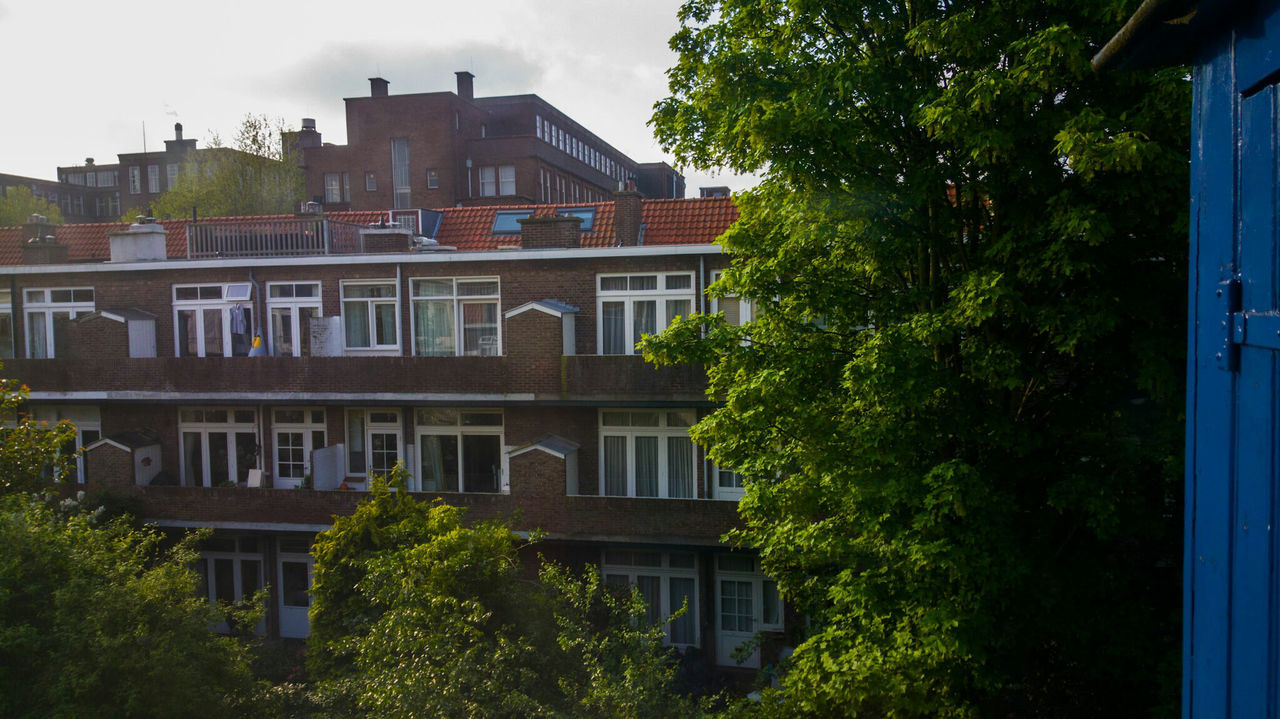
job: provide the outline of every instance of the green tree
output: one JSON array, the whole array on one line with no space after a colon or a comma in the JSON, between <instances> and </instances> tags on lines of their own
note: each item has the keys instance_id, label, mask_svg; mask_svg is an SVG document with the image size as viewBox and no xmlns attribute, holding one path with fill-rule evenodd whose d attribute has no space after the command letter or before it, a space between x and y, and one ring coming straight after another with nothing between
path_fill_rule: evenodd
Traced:
<instances>
[{"instance_id":1,"label":"green tree","mask_svg":"<svg viewBox=\"0 0 1280 719\"><path fill-rule=\"evenodd\" d=\"M133 529L123 517L103 523L92 513L52 509L32 494L12 494L0 498L0 666L0 715L8 717L215 717L247 715L253 707L244 703L255 689L243 647L237 640L212 634L210 627L225 615L196 595L197 577L188 566L196 558L193 535L168 550L158 531Z\"/></svg>"},{"instance_id":2,"label":"green tree","mask_svg":"<svg viewBox=\"0 0 1280 719\"><path fill-rule=\"evenodd\" d=\"M52 426L34 420L23 411L28 394L27 388L15 379L0 379L0 419L7 420L0 428L0 495L18 492L32 492L49 488L55 483L65 480L74 467L74 454L63 451L67 446L74 446L76 435L74 426L66 420Z\"/></svg>"},{"instance_id":3,"label":"green tree","mask_svg":"<svg viewBox=\"0 0 1280 719\"><path fill-rule=\"evenodd\" d=\"M691 716L697 709L691 699L670 691L675 669L661 642L662 629L644 623L644 604L634 592L620 595L606 590L593 568L579 575L553 565L545 566L538 580L521 579L516 535L498 523L462 524L463 510L440 503L426 505L375 480L370 500L317 538L310 661L325 680L330 703L336 693L347 697L355 712L382 717L524 717L547 716L610 717ZM391 480L399 484L403 470L398 470Z\"/></svg>"},{"instance_id":4,"label":"green tree","mask_svg":"<svg viewBox=\"0 0 1280 719\"><path fill-rule=\"evenodd\" d=\"M35 197L31 190L25 186L16 185L0 188L0 227L16 226L25 223L31 214L39 214L45 216L51 223L60 224L64 221L62 213L56 205L42 198Z\"/></svg>"},{"instance_id":5,"label":"green tree","mask_svg":"<svg viewBox=\"0 0 1280 719\"><path fill-rule=\"evenodd\" d=\"M245 216L292 213L296 211L304 194L304 174L293 154L282 141L282 133L290 130L281 118L273 120L264 115L247 114L242 122L230 147L225 146L217 135L210 137L210 147L192 152L178 176L176 184L156 200L152 208L154 216L161 218L190 216L194 207L201 216Z\"/></svg>"},{"instance_id":6,"label":"green tree","mask_svg":"<svg viewBox=\"0 0 1280 719\"><path fill-rule=\"evenodd\" d=\"M681 10L670 98L658 103L653 122L661 142L693 166L761 172L763 183L738 197L741 219L720 241L733 264L712 294L734 294L757 305L757 319L740 329L708 316L687 319L645 346L650 359L707 363L711 394L724 404L692 431L719 463L748 477L738 540L760 552L764 568L811 621L784 680L785 690L760 706L777 714L884 716L1141 715L1176 699L1180 432L1188 81L1183 71L1094 76L1087 61L1137 3L1106 0L817 3L773 0L689 0Z\"/></svg>"}]
</instances>

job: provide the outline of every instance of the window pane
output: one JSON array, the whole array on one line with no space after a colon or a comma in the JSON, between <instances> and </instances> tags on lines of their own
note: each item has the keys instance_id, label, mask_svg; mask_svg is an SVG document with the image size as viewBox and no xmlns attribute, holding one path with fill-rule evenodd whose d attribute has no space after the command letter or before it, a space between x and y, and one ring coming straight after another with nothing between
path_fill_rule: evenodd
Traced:
<instances>
[{"instance_id":1,"label":"window pane","mask_svg":"<svg viewBox=\"0 0 1280 719\"><path fill-rule=\"evenodd\" d=\"M638 575L636 584L639 592L646 604L645 620L648 624L653 625L659 624L662 618L661 607L661 577Z\"/></svg>"},{"instance_id":2,"label":"window pane","mask_svg":"<svg viewBox=\"0 0 1280 719\"><path fill-rule=\"evenodd\" d=\"M453 316L453 300L415 300L413 304L415 336L414 349L415 354L421 356L450 356L455 354L455 348Z\"/></svg>"},{"instance_id":3,"label":"window pane","mask_svg":"<svg viewBox=\"0 0 1280 719\"><path fill-rule=\"evenodd\" d=\"M476 302L462 303L463 345L463 354L490 356L498 354L498 334L497 303L493 302L480 303Z\"/></svg>"},{"instance_id":4,"label":"window pane","mask_svg":"<svg viewBox=\"0 0 1280 719\"><path fill-rule=\"evenodd\" d=\"M501 467L501 438L496 435L464 435L462 439L463 459L464 490L468 492L495 492L499 490Z\"/></svg>"},{"instance_id":5,"label":"window pane","mask_svg":"<svg viewBox=\"0 0 1280 719\"><path fill-rule=\"evenodd\" d=\"M780 625L782 621L781 603L776 582L769 580L764 580L762 584L762 622L767 625Z\"/></svg>"},{"instance_id":6,"label":"window pane","mask_svg":"<svg viewBox=\"0 0 1280 719\"><path fill-rule=\"evenodd\" d=\"M624 276L620 277L600 277L600 289L603 291L628 291L628 278Z\"/></svg>"},{"instance_id":7,"label":"window pane","mask_svg":"<svg viewBox=\"0 0 1280 719\"><path fill-rule=\"evenodd\" d=\"M421 490L426 491L458 491L458 446L457 437L452 435L421 435L419 452L421 456Z\"/></svg>"},{"instance_id":8,"label":"window pane","mask_svg":"<svg viewBox=\"0 0 1280 719\"><path fill-rule=\"evenodd\" d=\"M650 300L633 302L633 322L632 345L638 344L644 335L651 335L657 332L657 305L655 301Z\"/></svg>"},{"instance_id":9,"label":"window pane","mask_svg":"<svg viewBox=\"0 0 1280 719\"><path fill-rule=\"evenodd\" d=\"M668 480L669 496L673 498L693 498L693 449L691 441L682 437L667 437L668 449L667 455L668 463Z\"/></svg>"},{"instance_id":10,"label":"window pane","mask_svg":"<svg viewBox=\"0 0 1280 719\"><path fill-rule=\"evenodd\" d=\"M370 437L370 473L384 476L388 475L397 463L399 454L399 438L397 434L386 432L371 432Z\"/></svg>"},{"instance_id":11,"label":"window pane","mask_svg":"<svg viewBox=\"0 0 1280 719\"><path fill-rule=\"evenodd\" d=\"M629 279L629 289L632 291L640 291L655 290L658 288L657 281L658 279L656 275L642 275L640 276L631 276Z\"/></svg>"},{"instance_id":12,"label":"window pane","mask_svg":"<svg viewBox=\"0 0 1280 719\"><path fill-rule=\"evenodd\" d=\"M354 474L365 474L366 468L364 449L364 423L363 412L356 410L347 412L347 451L349 462L349 473Z\"/></svg>"},{"instance_id":13,"label":"window pane","mask_svg":"<svg viewBox=\"0 0 1280 719\"><path fill-rule=\"evenodd\" d=\"M463 412L461 416L461 425L466 426L502 426L503 420L503 416L501 412Z\"/></svg>"},{"instance_id":14,"label":"window pane","mask_svg":"<svg viewBox=\"0 0 1280 719\"><path fill-rule=\"evenodd\" d=\"M370 333L367 303L359 301L343 302L346 340L347 347L361 348L370 346Z\"/></svg>"},{"instance_id":15,"label":"window pane","mask_svg":"<svg viewBox=\"0 0 1280 719\"><path fill-rule=\"evenodd\" d=\"M602 354L627 354L625 316L625 302L604 302L602 306Z\"/></svg>"},{"instance_id":16,"label":"window pane","mask_svg":"<svg viewBox=\"0 0 1280 719\"><path fill-rule=\"evenodd\" d=\"M604 474L605 494L611 496L627 496L627 437L607 436L604 439Z\"/></svg>"},{"instance_id":17,"label":"window pane","mask_svg":"<svg viewBox=\"0 0 1280 719\"><path fill-rule=\"evenodd\" d=\"M287 561L281 563L282 602L285 606L300 607L307 607L310 603L310 598L307 577L307 564L303 562L295 562Z\"/></svg>"},{"instance_id":18,"label":"window pane","mask_svg":"<svg viewBox=\"0 0 1280 719\"><path fill-rule=\"evenodd\" d=\"M690 275L670 275L665 277L665 289L669 290L684 289L689 289L692 285L692 279Z\"/></svg>"},{"instance_id":19,"label":"window pane","mask_svg":"<svg viewBox=\"0 0 1280 719\"><path fill-rule=\"evenodd\" d=\"M635 480L636 496L643 497L658 497L658 437L635 437L635 444L636 463L635 470Z\"/></svg>"},{"instance_id":20,"label":"window pane","mask_svg":"<svg viewBox=\"0 0 1280 719\"><path fill-rule=\"evenodd\" d=\"M490 296L499 294L499 284L497 280L461 281L457 282L457 291L459 296Z\"/></svg>"},{"instance_id":21,"label":"window pane","mask_svg":"<svg viewBox=\"0 0 1280 719\"><path fill-rule=\"evenodd\" d=\"M290 308L271 308L271 334L273 354L278 357L292 356L294 352L292 325L292 312Z\"/></svg>"},{"instance_id":22,"label":"window pane","mask_svg":"<svg viewBox=\"0 0 1280 719\"><path fill-rule=\"evenodd\" d=\"M46 316L44 312L27 312L28 356L31 358L40 359L49 358L47 337Z\"/></svg>"},{"instance_id":23,"label":"window pane","mask_svg":"<svg viewBox=\"0 0 1280 719\"><path fill-rule=\"evenodd\" d=\"M397 344L395 305L387 303L378 303L374 308L376 323L376 341L379 346L388 346Z\"/></svg>"},{"instance_id":24,"label":"window pane","mask_svg":"<svg viewBox=\"0 0 1280 719\"><path fill-rule=\"evenodd\" d=\"M453 295L453 279L419 279L412 282L412 291L414 296L439 296L448 297Z\"/></svg>"},{"instance_id":25,"label":"window pane","mask_svg":"<svg viewBox=\"0 0 1280 719\"><path fill-rule=\"evenodd\" d=\"M689 316L691 308L691 301L686 299L681 300L666 300L666 322L669 324L675 317L685 317Z\"/></svg>"},{"instance_id":26,"label":"window pane","mask_svg":"<svg viewBox=\"0 0 1280 719\"><path fill-rule=\"evenodd\" d=\"M441 409L421 408L416 411L416 422L420 425L447 426L456 426L458 423L458 415L455 410L447 409Z\"/></svg>"},{"instance_id":27,"label":"window pane","mask_svg":"<svg viewBox=\"0 0 1280 719\"><path fill-rule=\"evenodd\" d=\"M725 321L731 325L741 325L740 303L736 297L723 297L718 300L719 310L723 312Z\"/></svg>"},{"instance_id":28,"label":"window pane","mask_svg":"<svg viewBox=\"0 0 1280 719\"><path fill-rule=\"evenodd\" d=\"M320 316L319 308L313 307L300 307L298 310L298 329L297 354L303 357L307 357L311 356L311 323L312 319Z\"/></svg>"},{"instance_id":29,"label":"window pane","mask_svg":"<svg viewBox=\"0 0 1280 719\"><path fill-rule=\"evenodd\" d=\"M697 608L694 602L694 579L686 577L671 577L669 581L668 607L673 614L687 604L687 609L684 615L672 621L669 626L670 640L673 644L693 644L696 640L696 620Z\"/></svg>"}]
</instances>

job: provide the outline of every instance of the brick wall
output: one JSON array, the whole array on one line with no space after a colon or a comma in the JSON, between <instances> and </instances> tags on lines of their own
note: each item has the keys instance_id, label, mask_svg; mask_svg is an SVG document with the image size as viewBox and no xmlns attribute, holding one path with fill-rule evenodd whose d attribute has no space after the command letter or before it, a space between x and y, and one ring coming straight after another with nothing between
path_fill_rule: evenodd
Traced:
<instances>
[{"instance_id":1,"label":"brick wall","mask_svg":"<svg viewBox=\"0 0 1280 719\"><path fill-rule=\"evenodd\" d=\"M85 452L83 460L85 469L86 484L92 488L117 488L134 486L135 481L133 470L133 454L110 444L104 444Z\"/></svg>"}]
</instances>

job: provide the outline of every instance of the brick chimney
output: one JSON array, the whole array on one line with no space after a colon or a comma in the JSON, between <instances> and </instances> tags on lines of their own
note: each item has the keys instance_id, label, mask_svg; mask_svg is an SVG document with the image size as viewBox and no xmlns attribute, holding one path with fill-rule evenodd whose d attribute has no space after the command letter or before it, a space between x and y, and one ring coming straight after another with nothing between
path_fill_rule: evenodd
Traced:
<instances>
[{"instance_id":1,"label":"brick chimney","mask_svg":"<svg viewBox=\"0 0 1280 719\"><path fill-rule=\"evenodd\" d=\"M23 226L23 235L26 240L22 247L22 264L27 265L60 264L67 262L68 252L67 246L57 243L55 236L55 225L49 222L45 216L36 214L28 217L27 222Z\"/></svg>"},{"instance_id":2,"label":"brick chimney","mask_svg":"<svg viewBox=\"0 0 1280 719\"><path fill-rule=\"evenodd\" d=\"M379 77L369 78L371 90L371 97L384 97L388 96L389 81Z\"/></svg>"},{"instance_id":3,"label":"brick chimney","mask_svg":"<svg viewBox=\"0 0 1280 719\"><path fill-rule=\"evenodd\" d=\"M580 247L580 239L582 218L578 217L556 215L548 217L530 217L517 220L521 227L521 249L576 248Z\"/></svg>"},{"instance_id":4,"label":"brick chimney","mask_svg":"<svg viewBox=\"0 0 1280 719\"><path fill-rule=\"evenodd\" d=\"M179 142L183 141L183 127L181 123L175 123L174 127L175 135L175 140Z\"/></svg>"},{"instance_id":5,"label":"brick chimney","mask_svg":"<svg viewBox=\"0 0 1280 719\"><path fill-rule=\"evenodd\" d=\"M167 259L167 245L166 240L167 232L163 226L151 220L132 224L127 230L109 233L110 260L116 262L162 261Z\"/></svg>"},{"instance_id":6,"label":"brick chimney","mask_svg":"<svg viewBox=\"0 0 1280 719\"><path fill-rule=\"evenodd\" d=\"M635 188L634 182L627 180L626 189L614 192L615 204L615 246L637 246L640 242L641 221L642 213L642 195Z\"/></svg>"},{"instance_id":7,"label":"brick chimney","mask_svg":"<svg viewBox=\"0 0 1280 719\"><path fill-rule=\"evenodd\" d=\"M455 73L457 80L457 94L459 98L470 101L474 99L474 75L467 71L459 71Z\"/></svg>"}]
</instances>

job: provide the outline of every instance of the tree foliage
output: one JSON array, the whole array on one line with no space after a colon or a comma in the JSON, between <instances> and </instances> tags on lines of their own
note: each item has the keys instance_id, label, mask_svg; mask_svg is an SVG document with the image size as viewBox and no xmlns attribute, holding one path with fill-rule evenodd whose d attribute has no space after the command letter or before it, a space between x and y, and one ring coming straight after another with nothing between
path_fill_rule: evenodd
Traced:
<instances>
[{"instance_id":1,"label":"tree foliage","mask_svg":"<svg viewBox=\"0 0 1280 719\"><path fill-rule=\"evenodd\" d=\"M381 717L676 717L693 715L696 706L688 698L669 692L675 669L662 643L662 629L644 624L644 606L638 595L610 593L592 568L580 575L553 565L546 566L538 580L522 579L515 534L499 523L462 524L463 509L439 503L427 505L375 479L369 500L317 538L310 663L325 681L331 704L335 693L346 696L355 713ZM400 485L401 469L390 480Z\"/></svg>"},{"instance_id":2,"label":"tree foliage","mask_svg":"<svg viewBox=\"0 0 1280 719\"><path fill-rule=\"evenodd\" d=\"M0 614L0 715L8 717L204 717L245 716L252 708L241 704L255 688L242 645L232 638L214 635L209 628L224 615L196 594L197 578L188 566L195 558L194 535L167 550L158 532L131 528L122 517L103 524L97 514L79 511L69 504L54 510L32 494L13 494L0 498Z\"/></svg>"},{"instance_id":3,"label":"tree foliage","mask_svg":"<svg viewBox=\"0 0 1280 719\"><path fill-rule=\"evenodd\" d=\"M68 477L74 466L74 454L63 451L66 446L74 446L76 435L74 426L65 420L51 426L33 419L23 411L28 394L26 387L15 379L0 379L0 419L9 421L0 426L0 495L18 492L33 492L48 488Z\"/></svg>"},{"instance_id":4,"label":"tree foliage","mask_svg":"<svg viewBox=\"0 0 1280 719\"><path fill-rule=\"evenodd\" d=\"M758 319L739 329L707 316L687 319L645 346L650 359L708 363L711 394L725 404L693 430L718 463L748 476L740 541L756 549L786 598L809 615L812 627L791 661L778 713L824 716L1135 715L1176 698L1177 581L1183 287L1189 86L1183 71L1095 76L1087 62L1136 3L1105 0L818 3L770 0L688 0L672 44L680 59L669 74L673 96L658 104L653 122L661 142L693 166L763 172L763 183L737 198L742 218L720 241L734 264L712 293L739 295L759 306Z\"/></svg>"},{"instance_id":5,"label":"tree foliage","mask_svg":"<svg viewBox=\"0 0 1280 719\"><path fill-rule=\"evenodd\" d=\"M25 223L30 215L37 214L45 216L50 223L59 224L63 223L63 216L58 206L45 199L35 197L31 190L25 186L20 185L0 188L0 227L16 226Z\"/></svg>"},{"instance_id":6,"label":"tree foliage","mask_svg":"<svg viewBox=\"0 0 1280 719\"><path fill-rule=\"evenodd\" d=\"M210 147L190 153L178 176L176 184L157 199L152 209L157 218L191 216L194 207L200 216L245 216L292 213L296 211L304 194L304 175L295 156L287 151L280 135L289 129L282 119L271 119L264 115L247 114L242 122L230 147L225 146L217 135L210 137Z\"/></svg>"}]
</instances>

